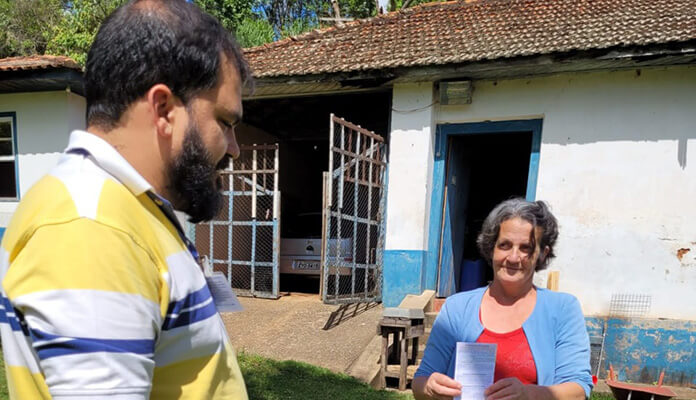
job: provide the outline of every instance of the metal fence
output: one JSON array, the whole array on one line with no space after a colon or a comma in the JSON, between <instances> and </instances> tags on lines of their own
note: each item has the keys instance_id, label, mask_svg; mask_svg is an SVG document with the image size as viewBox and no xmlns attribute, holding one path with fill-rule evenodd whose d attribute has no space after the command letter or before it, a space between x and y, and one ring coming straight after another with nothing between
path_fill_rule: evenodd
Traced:
<instances>
[{"instance_id":1,"label":"metal fence","mask_svg":"<svg viewBox=\"0 0 696 400\"><path fill-rule=\"evenodd\" d=\"M384 238L384 224L386 164L386 149L384 139L375 133L362 128L332 114L330 118L330 139L329 172L325 177L324 216L324 234L322 240L322 296L325 303L343 303L381 301L381 293Z\"/></svg>"},{"instance_id":2,"label":"metal fence","mask_svg":"<svg viewBox=\"0 0 696 400\"><path fill-rule=\"evenodd\" d=\"M237 295L274 298L278 298L278 285L280 198L278 188L278 145L262 145L240 146L240 156L230 164L230 169L223 171L223 185L224 205L218 214L212 221L196 225L195 230L196 245L201 256L207 256L212 269L224 273Z\"/></svg>"}]
</instances>

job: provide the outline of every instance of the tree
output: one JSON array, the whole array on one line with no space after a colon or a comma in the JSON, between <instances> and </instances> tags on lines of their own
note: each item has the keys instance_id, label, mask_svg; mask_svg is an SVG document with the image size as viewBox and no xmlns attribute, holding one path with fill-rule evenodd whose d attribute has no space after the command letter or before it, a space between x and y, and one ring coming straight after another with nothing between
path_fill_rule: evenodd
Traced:
<instances>
[{"instance_id":1,"label":"tree","mask_svg":"<svg viewBox=\"0 0 696 400\"><path fill-rule=\"evenodd\" d=\"M83 66L85 62L88 51L102 21L114 10L127 0L72 0L65 2L63 9L63 16L55 30L55 34L48 44L47 53L57 55L65 55L74 59Z\"/></svg>"},{"instance_id":2,"label":"tree","mask_svg":"<svg viewBox=\"0 0 696 400\"><path fill-rule=\"evenodd\" d=\"M23 56L44 53L50 41L55 34L55 28L62 17L63 0L0 0L0 57Z\"/></svg>"},{"instance_id":3,"label":"tree","mask_svg":"<svg viewBox=\"0 0 696 400\"><path fill-rule=\"evenodd\" d=\"M254 0L194 0L194 3L198 5L201 9L207 12L218 19L226 29L232 32L235 32L236 28L246 19L253 16L252 7L254 3Z\"/></svg>"},{"instance_id":4,"label":"tree","mask_svg":"<svg viewBox=\"0 0 696 400\"><path fill-rule=\"evenodd\" d=\"M89 48L104 18L127 0L0 0L0 57L41 54L67 55L84 66ZM375 0L332 0L297 0L191 0L219 20L229 30L234 33L243 48L256 46L286 37L297 35L310 30L333 25L330 19L339 16L346 18L366 18L376 15L379 3ZM391 10L422 3L429 0L389 0Z\"/></svg>"},{"instance_id":5,"label":"tree","mask_svg":"<svg viewBox=\"0 0 696 400\"><path fill-rule=\"evenodd\" d=\"M266 20L257 16L244 18L236 28L235 36L242 47L252 47L257 46L274 41L275 33L270 23Z\"/></svg>"}]
</instances>

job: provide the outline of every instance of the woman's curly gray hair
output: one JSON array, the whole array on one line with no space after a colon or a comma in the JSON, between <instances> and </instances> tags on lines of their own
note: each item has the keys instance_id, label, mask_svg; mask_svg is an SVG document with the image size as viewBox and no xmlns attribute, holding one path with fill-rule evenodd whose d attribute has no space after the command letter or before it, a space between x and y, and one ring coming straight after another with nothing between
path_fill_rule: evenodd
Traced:
<instances>
[{"instance_id":1,"label":"woman's curly gray hair","mask_svg":"<svg viewBox=\"0 0 696 400\"><path fill-rule=\"evenodd\" d=\"M515 218L519 218L530 223L533 227L530 239L532 246L536 248L535 228L539 227L542 231L539 246L541 252L534 270L539 271L547 267L551 259L555 257L553 248L558 236L558 223L545 202L541 201L530 202L521 198L514 198L502 202L493 209L483 222L481 231L477 238L477 245L481 254L491 266L493 252L497 241L501 225L504 221ZM547 246L550 251L544 258L543 251Z\"/></svg>"}]
</instances>

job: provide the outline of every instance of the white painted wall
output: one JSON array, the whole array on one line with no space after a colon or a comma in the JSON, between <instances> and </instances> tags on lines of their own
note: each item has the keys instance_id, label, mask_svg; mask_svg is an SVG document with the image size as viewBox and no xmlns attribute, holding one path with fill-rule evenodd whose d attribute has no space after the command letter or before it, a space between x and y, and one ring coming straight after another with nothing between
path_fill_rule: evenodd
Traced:
<instances>
[{"instance_id":1,"label":"white painted wall","mask_svg":"<svg viewBox=\"0 0 696 400\"><path fill-rule=\"evenodd\" d=\"M85 101L83 97L66 91L49 92L22 93L10 94L0 94L0 112L15 112L17 124L17 142L20 197L40 178L49 171L67 145L70 131L74 129L85 129ZM0 227L6 226L18 202L6 201L0 203Z\"/></svg>"},{"instance_id":2,"label":"white painted wall","mask_svg":"<svg viewBox=\"0 0 696 400\"><path fill-rule=\"evenodd\" d=\"M653 296L649 317L696 319L696 302L692 301L696 292L696 112L696 66L686 66L624 71L564 74L541 78L474 82L473 104L462 106L435 106L432 111L436 123L543 118L537 199L548 200L561 226L556 258L549 269L560 270L560 289L578 296L587 315L608 314L612 293L647 294ZM426 131L434 136L434 125L427 126L432 116L425 111L404 117L393 114L387 236L387 247L419 246L426 231L419 229L423 200L418 189L427 186L422 175L432 155L423 138ZM407 108L405 97L420 99L419 105L424 105L424 89L415 87L394 89L394 108ZM691 249L680 260L677 256L678 249ZM430 173L425 180L433 181Z\"/></svg>"},{"instance_id":3,"label":"white painted wall","mask_svg":"<svg viewBox=\"0 0 696 400\"><path fill-rule=\"evenodd\" d=\"M394 85L391 123L387 204L388 204L385 249L390 250L427 250L430 192L433 161L434 131L433 84L428 82Z\"/></svg>"}]
</instances>

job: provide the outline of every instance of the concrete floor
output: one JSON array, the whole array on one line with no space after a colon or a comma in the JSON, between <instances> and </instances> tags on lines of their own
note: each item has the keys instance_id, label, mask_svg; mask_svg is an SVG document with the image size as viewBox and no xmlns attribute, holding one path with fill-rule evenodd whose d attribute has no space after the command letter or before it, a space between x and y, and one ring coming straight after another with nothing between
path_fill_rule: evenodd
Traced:
<instances>
[{"instance_id":1,"label":"concrete floor","mask_svg":"<svg viewBox=\"0 0 696 400\"><path fill-rule=\"evenodd\" d=\"M317 294L292 293L277 300L273 300L239 297L240 301L244 308L242 312L224 313L222 316L233 344L238 351L245 351L278 360L296 360L327 368L335 372L346 372L376 335L377 324L382 314L382 304L373 304L366 311L364 305L359 308L357 315L353 316L354 306L350 307L345 313L342 321L329 330L322 330L332 313L340 306L323 304Z\"/></svg>"}]
</instances>

